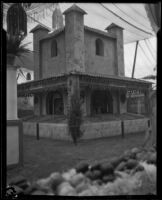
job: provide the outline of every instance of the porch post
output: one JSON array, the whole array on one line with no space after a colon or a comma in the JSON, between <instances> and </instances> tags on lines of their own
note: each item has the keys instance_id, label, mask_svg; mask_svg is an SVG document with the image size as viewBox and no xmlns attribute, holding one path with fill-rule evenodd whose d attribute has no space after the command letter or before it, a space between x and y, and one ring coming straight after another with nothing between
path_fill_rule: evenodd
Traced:
<instances>
[{"instance_id":1,"label":"porch post","mask_svg":"<svg viewBox=\"0 0 162 200\"><path fill-rule=\"evenodd\" d=\"M80 98L80 89L79 76L75 75L69 75L68 79L67 80L67 90L68 94L67 103L67 113L69 112L71 105L71 98L73 94L74 94L78 95L76 96Z\"/></svg>"}]
</instances>

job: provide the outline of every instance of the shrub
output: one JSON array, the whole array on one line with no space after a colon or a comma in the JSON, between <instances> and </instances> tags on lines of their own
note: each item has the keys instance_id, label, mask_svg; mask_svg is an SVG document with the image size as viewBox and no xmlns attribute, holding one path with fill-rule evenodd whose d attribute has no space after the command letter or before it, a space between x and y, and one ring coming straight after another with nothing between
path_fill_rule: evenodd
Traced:
<instances>
[{"instance_id":1,"label":"shrub","mask_svg":"<svg viewBox=\"0 0 162 200\"><path fill-rule=\"evenodd\" d=\"M82 114L80 98L74 93L71 97L71 104L68 115L68 125L69 133L72 138L73 141L76 146L77 144L77 142L79 138L83 135L83 133L80 128L82 123Z\"/></svg>"}]
</instances>

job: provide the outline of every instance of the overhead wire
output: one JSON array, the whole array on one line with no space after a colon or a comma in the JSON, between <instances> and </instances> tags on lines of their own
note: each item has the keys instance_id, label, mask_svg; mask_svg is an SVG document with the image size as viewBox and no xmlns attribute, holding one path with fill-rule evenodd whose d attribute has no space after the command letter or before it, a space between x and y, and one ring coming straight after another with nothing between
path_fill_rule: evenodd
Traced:
<instances>
[{"instance_id":1,"label":"overhead wire","mask_svg":"<svg viewBox=\"0 0 162 200\"><path fill-rule=\"evenodd\" d=\"M145 39L144 41L152 57L155 62L156 62L154 55L153 55L151 50L147 42L146 41Z\"/></svg>"},{"instance_id":2,"label":"overhead wire","mask_svg":"<svg viewBox=\"0 0 162 200\"><path fill-rule=\"evenodd\" d=\"M137 23L137 20L136 20L129 15L125 12L119 7L114 3L112 4L117 8L128 17L130 18ZM149 28L147 27L143 24L141 24L138 20L138 24L139 24L146 28L147 29ZM151 31L153 30L149 30L147 31Z\"/></svg>"},{"instance_id":3,"label":"overhead wire","mask_svg":"<svg viewBox=\"0 0 162 200\"><path fill-rule=\"evenodd\" d=\"M131 6L133 5L129 4L130 8L133 10L139 15L144 18L148 20L146 16L142 15L139 11L138 13L138 10L134 9L135 8Z\"/></svg>"},{"instance_id":4,"label":"overhead wire","mask_svg":"<svg viewBox=\"0 0 162 200\"><path fill-rule=\"evenodd\" d=\"M121 17L113 11L108 8L101 3L98 3L107 10L120 19L128 24L136 29L137 29L143 32L152 36L153 36L153 34L142 29L134 25Z\"/></svg>"},{"instance_id":5,"label":"overhead wire","mask_svg":"<svg viewBox=\"0 0 162 200\"><path fill-rule=\"evenodd\" d=\"M147 59L147 62L148 60L150 65L151 62L149 58L146 54L143 48L139 42L139 47L140 47L143 53ZM149 65L148 64L151 74L153 71L153 69L149 67L151 66Z\"/></svg>"}]
</instances>

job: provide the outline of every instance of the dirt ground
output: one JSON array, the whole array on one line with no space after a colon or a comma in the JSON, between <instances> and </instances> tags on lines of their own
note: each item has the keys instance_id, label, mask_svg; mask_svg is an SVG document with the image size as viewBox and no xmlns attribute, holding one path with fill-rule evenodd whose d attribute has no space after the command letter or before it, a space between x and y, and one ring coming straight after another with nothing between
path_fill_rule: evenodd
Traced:
<instances>
[{"instance_id":1,"label":"dirt ground","mask_svg":"<svg viewBox=\"0 0 162 200\"><path fill-rule=\"evenodd\" d=\"M113 137L89 140L81 140L76 147L72 142L68 141L56 141L51 139L41 138L37 141L35 137L29 136L24 136L23 142L24 154L24 163L23 167L18 167L11 169L7 170L7 183L11 179L19 175L26 177L29 181L33 181L48 176L53 172L57 171L62 172L67 170L73 167L80 162L85 161L91 164L99 161L99 162L113 158L114 156L118 156L122 154L126 150L135 147L141 146L143 142L144 138L144 133L136 133L134 134L130 134L124 137L126 138L121 138L121 136L117 136Z\"/></svg>"}]
</instances>

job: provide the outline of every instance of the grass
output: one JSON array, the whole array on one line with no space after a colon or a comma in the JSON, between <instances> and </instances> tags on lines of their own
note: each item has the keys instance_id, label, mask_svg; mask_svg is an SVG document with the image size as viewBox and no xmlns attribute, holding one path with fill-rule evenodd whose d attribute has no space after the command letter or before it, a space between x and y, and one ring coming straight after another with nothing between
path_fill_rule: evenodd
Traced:
<instances>
[{"instance_id":1,"label":"grass","mask_svg":"<svg viewBox=\"0 0 162 200\"><path fill-rule=\"evenodd\" d=\"M135 147L141 146L143 142L144 138L144 133L137 133L125 136L125 138L121 138L121 136L117 136L109 138L104 138L92 140L84 140L79 142L76 147L72 142L68 141L56 141L51 139L41 138L37 141L35 137L29 136L24 136L24 166L11 169L7 170L7 181L19 175L26 177L29 181L33 181L44 177L44 178L50 175L50 173L57 171L62 172L69 169L73 167L81 161L85 161L92 164L97 161L102 161L111 159L115 156L119 156L126 150Z\"/></svg>"}]
</instances>

